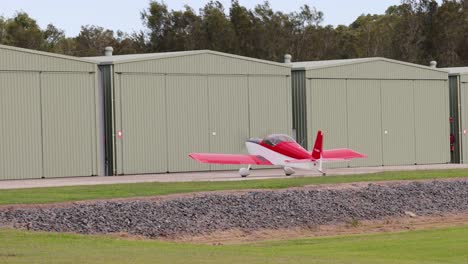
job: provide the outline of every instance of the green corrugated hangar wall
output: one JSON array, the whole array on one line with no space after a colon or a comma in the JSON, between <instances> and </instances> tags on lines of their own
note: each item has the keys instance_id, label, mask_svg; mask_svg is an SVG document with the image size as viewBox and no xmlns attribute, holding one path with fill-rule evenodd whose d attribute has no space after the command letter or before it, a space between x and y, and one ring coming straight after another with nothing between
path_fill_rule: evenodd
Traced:
<instances>
[{"instance_id":1,"label":"green corrugated hangar wall","mask_svg":"<svg viewBox=\"0 0 468 264\"><path fill-rule=\"evenodd\" d=\"M45 178L75 176L87 176L103 174L98 164L101 151L97 140L99 114L96 107L97 101L97 64L69 57L0 45L0 180L13 179Z\"/></svg>"},{"instance_id":2,"label":"green corrugated hangar wall","mask_svg":"<svg viewBox=\"0 0 468 264\"><path fill-rule=\"evenodd\" d=\"M238 169L238 166L225 166L200 164L187 157L190 152L247 153L244 142L251 137L263 137L272 133L292 134L291 70L290 66L210 51L196 51L130 56L118 56L93 58L100 62L106 86L105 90L113 102L108 102L107 121L107 135L113 140L107 149L108 174L135 174L198 171Z\"/></svg>"},{"instance_id":3,"label":"green corrugated hangar wall","mask_svg":"<svg viewBox=\"0 0 468 264\"><path fill-rule=\"evenodd\" d=\"M315 139L316 130L321 130L325 132L324 148L348 147L368 155L368 158L349 162L330 165L327 167L345 167L429 164L450 163L449 138L449 113L448 74L444 71L382 58L370 58L372 59L346 60L324 63L298 63L293 65L293 87L294 127L298 132L298 141L309 148Z\"/></svg>"}]
</instances>

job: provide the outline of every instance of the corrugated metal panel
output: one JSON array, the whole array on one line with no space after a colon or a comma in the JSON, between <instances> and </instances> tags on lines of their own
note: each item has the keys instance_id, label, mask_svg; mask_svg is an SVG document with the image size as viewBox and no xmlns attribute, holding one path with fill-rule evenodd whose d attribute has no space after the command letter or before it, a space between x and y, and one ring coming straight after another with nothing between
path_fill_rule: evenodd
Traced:
<instances>
[{"instance_id":1,"label":"corrugated metal panel","mask_svg":"<svg viewBox=\"0 0 468 264\"><path fill-rule=\"evenodd\" d=\"M468 74L464 74L460 75L460 81L464 83L468 83Z\"/></svg>"},{"instance_id":2,"label":"corrugated metal panel","mask_svg":"<svg viewBox=\"0 0 468 264\"><path fill-rule=\"evenodd\" d=\"M209 76L208 81L209 110L210 124L210 152L215 153L231 153L236 154L243 153L247 153L245 142L249 137L249 103L248 99L249 93L247 76ZM239 169L239 166L213 165L211 167L212 170L218 170Z\"/></svg>"},{"instance_id":3,"label":"corrugated metal panel","mask_svg":"<svg viewBox=\"0 0 468 264\"><path fill-rule=\"evenodd\" d=\"M448 85L446 81L414 81L415 116L416 164L437 164L450 162L449 130L448 97Z\"/></svg>"},{"instance_id":4,"label":"corrugated metal panel","mask_svg":"<svg viewBox=\"0 0 468 264\"><path fill-rule=\"evenodd\" d=\"M382 105L382 117L383 139L383 161L384 165L406 165L415 164L415 142L414 107L414 96L413 81L395 81L382 81L381 85Z\"/></svg>"},{"instance_id":5,"label":"corrugated metal panel","mask_svg":"<svg viewBox=\"0 0 468 264\"><path fill-rule=\"evenodd\" d=\"M380 90L381 80L347 80L347 86L348 138L350 148L360 152L366 154L369 158L351 161L349 165L353 167L364 166L379 166L383 165L382 156L382 132L381 97Z\"/></svg>"},{"instance_id":6,"label":"corrugated metal panel","mask_svg":"<svg viewBox=\"0 0 468 264\"><path fill-rule=\"evenodd\" d=\"M306 84L305 71L293 71L291 76L292 80L292 95L293 93L292 102L293 124L293 128L296 132L296 141L305 148L309 147L308 146L307 135L307 127L306 92Z\"/></svg>"},{"instance_id":7,"label":"corrugated metal panel","mask_svg":"<svg viewBox=\"0 0 468 264\"><path fill-rule=\"evenodd\" d=\"M282 77L266 76L262 77L258 76L249 76L249 96L248 98L250 106L250 137L263 137L270 134L277 133L281 133L290 135L292 132L292 103L291 82L291 78Z\"/></svg>"},{"instance_id":8,"label":"corrugated metal panel","mask_svg":"<svg viewBox=\"0 0 468 264\"><path fill-rule=\"evenodd\" d=\"M67 71L94 72L96 64L95 63L79 61L77 58L68 57L57 55L51 53L37 52L31 50L21 49L3 46L0 45L0 66L0 70L9 71L50 71L63 72Z\"/></svg>"},{"instance_id":9,"label":"corrugated metal panel","mask_svg":"<svg viewBox=\"0 0 468 264\"><path fill-rule=\"evenodd\" d=\"M167 112L168 118L167 122L168 136L168 170L171 172L196 171L208 171L211 166L204 164L200 164L190 159L187 155L192 152L210 152L210 135L209 108L207 77L205 76L181 76L167 76L166 82L167 100Z\"/></svg>"},{"instance_id":10,"label":"corrugated metal panel","mask_svg":"<svg viewBox=\"0 0 468 264\"><path fill-rule=\"evenodd\" d=\"M120 168L119 174L133 174L156 173L167 172L167 141L166 118L165 76L161 75L153 75L121 74L121 105L122 121L121 126L122 138L115 139L121 141L122 150L116 149L122 152L123 160L123 164Z\"/></svg>"},{"instance_id":11,"label":"corrugated metal panel","mask_svg":"<svg viewBox=\"0 0 468 264\"><path fill-rule=\"evenodd\" d=\"M24 73L0 72L0 175L0 179L18 179L41 178L42 174L42 163L40 99L39 73Z\"/></svg>"},{"instance_id":12,"label":"corrugated metal panel","mask_svg":"<svg viewBox=\"0 0 468 264\"><path fill-rule=\"evenodd\" d=\"M324 68L320 68L312 70L308 70L306 73L306 78L331 78L354 79L397 79L425 79L448 80L448 73L406 65L385 61L370 61L372 62L358 63L348 65Z\"/></svg>"},{"instance_id":13,"label":"corrugated metal panel","mask_svg":"<svg viewBox=\"0 0 468 264\"><path fill-rule=\"evenodd\" d=\"M307 80L307 122L309 134L308 139L310 145L314 144L316 134L318 130L324 131L324 141L323 145L324 149L339 148L348 147L347 118L346 80L322 80ZM344 162L341 163L327 164L326 168L344 167L348 165Z\"/></svg>"},{"instance_id":14,"label":"corrugated metal panel","mask_svg":"<svg viewBox=\"0 0 468 264\"><path fill-rule=\"evenodd\" d=\"M43 137L44 155L44 177L88 176L97 174L97 169L96 162L97 158L96 139L97 134L96 129L96 119L95 74L83 73L41 73Z\"/></svg>"},{"instance_id":15,"label":"corrugated metal panel","mask_svg":"<svg viewBox=\"0 0 468 264\"><path fill-rule=\"evenodd\" d=\"M176 74L182 73L185 74L206 74L249 75L280 75L289 76L291 72L290 68L286 67L257 62L213 54L207 54L209 53L186 56L165 58L153 60L149 60L127 63L115 64L115 72L140 73L153 73Z\"/></svg>"},{"instance_id":16,"label":"corrugated metal panel","mask_svg":"<svg viewBox=\"0 0 468 264\"><path fill-rule=\"evenodd\" d=\"M462 146L462 161L464 164L468 164L468 135L464 132L468 130L468 83L462 83L460 88L461 92L461 116Z\"/></svg>"}]
</instances>

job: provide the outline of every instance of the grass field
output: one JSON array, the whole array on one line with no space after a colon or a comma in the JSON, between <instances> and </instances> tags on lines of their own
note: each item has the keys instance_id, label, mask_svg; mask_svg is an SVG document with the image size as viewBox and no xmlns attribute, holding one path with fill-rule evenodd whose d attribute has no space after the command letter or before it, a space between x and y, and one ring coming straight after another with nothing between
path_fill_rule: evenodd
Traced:
<instances>
[{"instance_id":1,"label":"grass field","mask_svg":"<svg viewBox=\"0 0 468 264\"><path fill-rule=\"evenodd\" d=\"M0 263L155 263L317 263L371 263L375 264L394 263L468 263L468 226L463 227L385 234L363 235L323 238L319 238L234 245L224 245L220 246L179 244L154 241L138 241L126 240L109 237L86 236L67 234L56 234L34 233L0 229Z\"/></svg>"},{"instance_id":2,"label":"grass field","mask_svg":"<svg viewBox=\"0 0 468 264\"><path fill-rule=\"evenodd\" d=\"M306 177L300 178L261 180L217 182L196 182L174 183L147 183L127 184L84 186L44 188L28 189L0 190L0 204L23 204L46 203L100 199L152 196L206 191L227 190L258 189L278 189L292 187L299 187L307 185L344 183L372 181L411 180L453 178L468 177L468 170L462 169L460 170L420 171L398 172L388 172L373 174L345 176Z\"/></svg>"}]
</instances>

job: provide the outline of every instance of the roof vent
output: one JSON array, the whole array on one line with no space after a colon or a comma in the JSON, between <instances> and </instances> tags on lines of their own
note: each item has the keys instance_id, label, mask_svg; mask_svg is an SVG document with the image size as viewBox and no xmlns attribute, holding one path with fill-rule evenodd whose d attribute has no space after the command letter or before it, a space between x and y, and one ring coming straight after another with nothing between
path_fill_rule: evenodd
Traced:
<instances>
[{"instance_id":1,"label":"roof vent","mask_svg":"<svg viewBox=\"0 0 468 264\"><path fill-rule=\"evenodd\" d=\"M113 48L109 46L105 48L105 56L112 56L113 54Z\"/></svg>"},{"instance_id":2,"label":"roof vent","mask_svg":"<svg viewBox=\"0 0 468 264\"><path fill-rule=\"evenodd\" d=\"M284 57L284 63L289 64L292 62L292 56L290 54L286 54Z\"/></svg>"},{"instance_id":3,"label":"roof vent","mask_svg":"<svg viewBox=\"0 0 468 264\"><path fill-rule=\"evenodd\" d=\"M437 61L430 61L430 67L433 68L437 68Z\"/></svg>"}]
</instances>

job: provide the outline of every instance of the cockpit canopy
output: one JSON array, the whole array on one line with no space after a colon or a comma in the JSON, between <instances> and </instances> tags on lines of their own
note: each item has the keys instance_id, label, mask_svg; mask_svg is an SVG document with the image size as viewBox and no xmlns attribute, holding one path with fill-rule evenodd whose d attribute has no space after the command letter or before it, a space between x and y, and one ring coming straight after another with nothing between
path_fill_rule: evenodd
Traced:
<instances>
[{"instance_id":1,"label":"cockpit canopy","mask_svg":"<svg viewBox=\"0 0 468 264\"><path fill-rule=\"evenodd\" d=\"M283 142L295 142L295 140L287 135L281 134L272 134L263 139L263 143L264 143L271 146L275 146Z\"/></svg>"}]
</instances>

